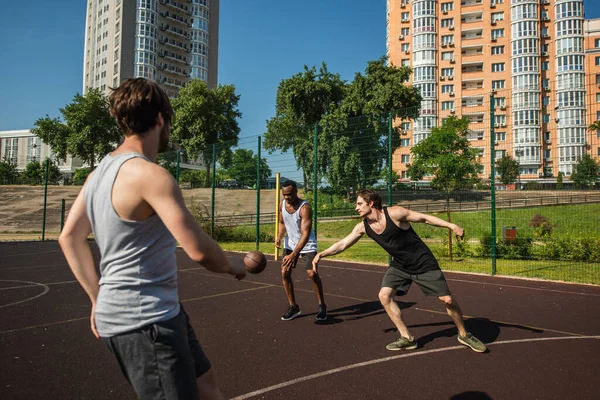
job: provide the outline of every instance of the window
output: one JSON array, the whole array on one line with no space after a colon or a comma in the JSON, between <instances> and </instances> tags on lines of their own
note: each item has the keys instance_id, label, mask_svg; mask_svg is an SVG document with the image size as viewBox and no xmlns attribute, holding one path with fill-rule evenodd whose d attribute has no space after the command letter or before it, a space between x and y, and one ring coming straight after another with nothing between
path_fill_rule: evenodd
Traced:
<instances>
[{"instance_id":1,"label":"window","mask_svg":"<svg viewBox=\"0 0 600 400\"><path fill-rule=\"evenodd\" d=\"M442 60L453 60L454 58L454 52L450 51L451 52L442 52Z\"/></svg>"},{"instance_id":2,"label":"window","mask_svg":"<svg viewBox=\"0 0 600 400\"><path fill-rule=\"evenodd\" d=\"M546 107L548 106L550 101L550 97L548 96L543 96L542 99L542 104L545 108Z\"/></svg>"},{"instance_id":3,"label":"window","mask_svg":"<svg viewBox=\"0 0 600 400\"><path fill-rule=\"evenodd\" d=\"M444 101L441 103L442 109L443 110L454 110L454 101Z\"/></svg>"},{"instance_id":4,"label":"window","mask_svg":"<svg viewBox=\"0 0 600 400\"><path fill-rule=\"evenodd\" d=\"M401 128L403 131L407 131L410 130L410 122L404 122L402 123L401 124Z\"/></svg>"},{"instance_id":5,"label":"window","mask_svg":"<svg viewBox=\"0 0 600 400\"><path fill-rule=\"evenodd\" d=\"M410 59L402 59L401 62L401 66L410 66Z\"/></svg>"},{"instance_id":6,"label":"window","mask_svg":"<svg viewBox=\"0 0 600 400\"><path fill-rule=\"evenodd\" d=\"M541 16L542 20L549 20L549 14L547 10L542 10L541 12Z\"/></svg>"},{"instance_id":7,"label":"window","mask_svg":"<svg viewBox=\"0 0 600 400\"><path fill-rule=\"evenodd\" d=\"M444 93L450 93L454 92L454 88L453 90L454 85L442 85L441 88L441 92Z\"/></svg>"},{"instance_id":8,"label":"window","mask_svg":"<svg viewBox=\"0 0 600 400\"><path fill-rule=\"evenodd\" d=\"M400 142L401 147L410 147L410 139L401 139L401 144Z\"/></svg>"},{"instance_id":9,"label":"window","mask_svg":"<svg viewBox=\"0 0 600 400\"><path fill-rule=\"evenodd\" d=\"M505 88L505 81L503 80L494 80L496 81L492 81L492 89L501 89Z\"/></svg>"},{"instance_id":10,"label":"window","mask_svg":"<svg viewBox=\"0 0 600 400\"><path fill-rule=\"evenodd\" d=\"M504 29L493 29L491 32L492 39L496 39L499 38L504 37Z\"/></svg>"},{"instance_id":11,"label":"window","mask_svg":"<svg viewBox=\"0 0 600 400\"><path fill-rule=\"evenodd\" d=\"M600 104L600 93L596 93L596 102L599 102Z\"/></svg>"},{"instance_id":12,"label":"window","mask_svg":"<svg viewBox=\"0 0 600 400\"><path fill-rule=\"evenodd\" d=\"M405 37L409 35L410 33L410 29L408 28L401 28L401 34L405 36Z\"/></svg>"},{"instance_id":13,"label":"window","mask_svg":"<svg viewBox=\"0 0 600 400\"><path fill-rule=\"evenodd\" d=\"M541 64L541 68L544 72L545 71L549 70L549 62L547 61L543 61Z\"/></svg>"},{"instance_id":14,"label":"window","mask_svg":"<svg viewBox=\"0 0 600 400\"><path fill-rule=\"evenodd\" d=\"M544 37L549 37L549 32L547 27L543 27L542 29L541 27L541 36Z\"/></svg>"},{"instance_id":15,"label":"window","mask_svg":"<svg viewBox=\"0 0 600 400\"><path fill-rule=\"evenodd\" d=\"M505 63L493 63L492 66L492 72L501 72L505 71Z\"/></svg>"},{"instance_id":16,"label":"window","mask_svg":"<svg viewBox=\"0 0 600 400\"><path fill-rule=\"evenodd\" d=\"M549 79L543 79L542 82L542 87L545 88L545 89L550 87Z\"/></svg>"},{"instance_id":17,"label":"window","mask_svg":"<svg viewBox=\"0 0 600 400\"><path fill-rule=\"evenodd\" d=\"M410 17L410 13L408 12L402 12L401 15L401 21L409 21Z\"/></svg>"},{"instance_id":18,"label":"window","mask_svg":"<svg viewBox=\"0 0 600 400\"><path fill-rule=\"evenodd\" d=\"M442 19L441 22L441 26L442 28L446 28L450 27L454 25L453 22L453 18L450 18L446 19Z\"/></svg>"},{"instance_id":19,"label":"window","mask_svg":"<svg viewBox=\"0 0 600 400\"><path fill-rule=\"evenodd\" d=\"M542 122L545 123L549 123L550 121L550 115L548 114L543 114L542 117Z\"/></svg>"},{"instance_id":20,"label":"window","mask_svg":"<svg viewBox=\"0 0 600 400\"><path fill-rule=\"evenodd\" d=\"M492 46L491 50L491 54L493 55L497 55L504 54L504 46Z\"/></svg>"},{"instance_id":21,"label":"window","mask_svg":"<svg viewBox=\"0 0 600 400\"><path fill-rule=\"evenodd\" d=\"M594 47L596 48L600 48L600 39L595 39L594 42Z\"/></svg>"},{"instance_id":22,"label":"window","mask_svg":"<svg viewBox=\"0 0 600 400\"><path fill-rule=\"evenodd\" d=\"M491 21L497 21L504 20L504 12L496 12L491 14Z\"/></svg>"},{"instance_id":23,"label":"window","mask_svg":"<svg viewBox=\"0 0 600 400\"><path fill-rule=\"evenodd\" d=\"M403 43L401 46L401 50L404 52L409 51L410 49L410 44L408 43Z\"/></svg>"},{"instance_id":24,"label":"window","mask_svg":"<svg viewBox=\"0 0 600 400\"><path fill-rule=\"evenodd\" d=\"M446 11L447 12L454 9L453 4L453 2L446 2L441 4L441 8L442 12Z\"/></svg>"},{"instance_id":25,"label":"window","mask_svg":"<svg viewBox=\"0 0 600 400\"><path fill-rule=\"evenodd\" d=\"M495 159L498 160L506 156L506 150L495 150Z\"/></svg>"},{"instance_id":26,"label":"window","mask_svg":"<svg viewBox=\"0 0 600 400\"><path fill-rule=\"evenodd\" d=\"M506 139L506 132L495 132L496 142L505 141Z\"/></svg>"},{"instance_id":27,"label":"window","mask_svg":"<svg viewBox=\"0 0 600 400\"><path fill-rule=\"evenodd\" d=\"M410 162L410 155L401 155L401 162L405 164L409 164Z\"/></svg>"},{"instance_id":28,"label":"window","mask_svg":"<svg viewBox=\"0 0 600 400\"><path fill-rule=\"evenodd\" d=\"M596 56L595 59L595 66L600 66L600 56Z\"/></svg>"},{"instance_id":29,"label":"window","mask_svg":"<svg viewBox=\"0 0 600 400\"><path fill-rule=\"evenodd\" d=\"M445 77L452 76L454 75L454 68L442 68L441 73L441 75Z\"/></svg>"},{"instance_id":30,"label":"window","mask_svg":"<svg viewBox=\"0 0 600 400\"><path fill-rule=\"evenodd\" d=\"M444 44L449 44L454 42L453 37L453 35L443 35L441 38L441 43Z\"/></svg>"}]
</instances>

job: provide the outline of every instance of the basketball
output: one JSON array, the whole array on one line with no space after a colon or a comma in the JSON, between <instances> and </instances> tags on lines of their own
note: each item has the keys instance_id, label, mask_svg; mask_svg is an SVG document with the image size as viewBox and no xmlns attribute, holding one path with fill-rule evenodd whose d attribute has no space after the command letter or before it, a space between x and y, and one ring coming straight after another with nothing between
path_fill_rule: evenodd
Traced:
<instances>
[{"instance_id":1,"label":"basketball","mask_svg":"<svg viewBox=\"0 0 600 400\"><path fill-rule=\"evenodd\" d=\"M266 268L267 262L266 258L264 254L258 251L249 251L244 258L244 263L247 271L252 274L257 274L261 272Z\"/></svg>"}]
</instances>

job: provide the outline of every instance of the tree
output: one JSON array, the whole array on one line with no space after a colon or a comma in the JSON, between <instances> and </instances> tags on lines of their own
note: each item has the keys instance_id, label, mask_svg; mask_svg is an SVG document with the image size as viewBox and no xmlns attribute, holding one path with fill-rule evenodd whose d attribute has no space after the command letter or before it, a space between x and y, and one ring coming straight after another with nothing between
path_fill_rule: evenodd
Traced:
<instances>
[{"instance_id":1,"label":"tree","mask_svg":"<svg viewBox=\"0 0 600 400\"><path fill-rule=\"evenodd\" d=\"M255 186L257 179L257 164L258 156L254 154L252 150L248 149L237 149L233 154L230 161L226 166L226 174L232 179L239 181L248 186ZM271 175L272 171L269 167L265 158L261 158L260 169L260 183L262 186L266 185L268 179Z\"/></svg>"},{"instance_id":2,"label":"tree","mask_svg":"<svg viewBox=\"0 0 600 400\"><path fill-rule=\"evenodd\" d=\"M420 180L427 176L432 176L431 186L445 193L447 218L451 222L449 202L451 193L457 190L469 189L481 181L478 176L484 170L479 160L480 154L478 150L471 147L467 137L469 122L467 118L459 118L452 116L445 121L442 126L433 128L429 137L420 142L411 149L413 161L408 170L412 180ZM452 262L452 233L449 229L449 255Z\"/></svg>"},{"instance_id":3,"label":"tree","mask_svg":"<svg viewBox=\"0 0 600 400\"><path fill-rule=\"evenodd\" d=\"M303 71L281 81L277 90L275 116L267 121L267 129L264 135L264 147L270 151L280 150L284 152L292 149L297 166L303 170L304 187L308 187L308 179L312 176L314 127L324 115L339 106L344 97L345 82L341 79L340 75L329 72L326 64L322 63L318 73L316 67L309 68L305 65Z\"/></svg>"},{"instance_id":4,"label":"tree","mask_svg":"<svg viewBox=\"0 0 600 400\"><path fill-rule=\"evenodd\" d=\"M60 171L58 167L50 161L47 160L42 163L36 161L28 163L25 169L22 173L23 177L28 184L35 185L39 185L44 184L45 176L45 165L48 161L48 184L57 184L61 177Z\"/></svg>"},{"instance_id":5,"label":"tree","mask_svg":"<svg viewBox=\"0 0 600 400\"><path fill-rule=\"evenodd\" d=\"M500 176L500 182L503 184L510 184L515 183L519 174L519 165L517 161L513 159L510 155L505 155L496 162L498 172Z\"/></svg>"},{"instance_id":6,"label":"tree","mask_svg":"<svg viewBox=\"0 0 600 400\"><path fill-rule=\"evenodd\" d=\"M594 185L600 176L599 170L600 166L598 162L592 158L589 154L584 154L578 161L571 176L572 181L577 185L584 187Z\"/></svg>"},{"instance_id":7,"label":"tree","mask_svg":"<svg viewBox=\"0 0 600 400\"><path fill-rule=\"evenodd\" d=\"M74 171L72 183L75 185L83 185L91 172L91 169L87 167L82 167L84 168L79 168Z\"/></svg>"},{"instance_id":8,"label":"tree","mask_svg":"<svg viewBox=\"0 0 600 400\"><path fill-rule=\"evenodd\" d=\"M559 171L557 177L556 189L558 190L562 190L564 188L563 179L563 175L562 171Z\"/></svg>"},{"instance_id":9,"label":"tree","mask_svg":"<svg viewBox=\"0 0 600 400\"><path fill-rule=\"evenodd\" d=\"M216 144L217 156L217 161L230 156L231 148L237 145L240 129L238 125L238 120L242 115L238 108L240 96L235 94L235 85L219 85L211 90L203 80L191 80L179 93L178 97L171 102L176 113L176 118L172 131L173 140L180 144L189 159L195 160L201 157L206 167L206 187L210 186L209 177L213 159L213 144Z\"/></svg>"},{"instance_id":10,"label":"tree","mask_svg":"<svg viewBox=\"0 0 600 400\"><path fill-rule=\"evenodd\" d=\"M16 168L16 165L7 160L2 160L0 163L0 184L11 184L15 183L16 179L18 178L19 174Z\"/></svg>"},{"instance_id":11,"label":"tree","mask_svg":"<svg viewBox=\"0 0 600 400\"><path fill-rule=\"evenodd\" d=\"M84 95L76 94L71 103L60 109L65 122L61 122L60 118L52 118L48 116L38 119L35 123L36 128L32 129L32 133L39 137L50 146L58 159L66 160L67 154L77 157L87 162L89 166L93 170L97 161L113 150L120 140L121 135L115 120L110 114L108 101L102 92L97 89L91 89Z\"/></svg>"}]
</instances>

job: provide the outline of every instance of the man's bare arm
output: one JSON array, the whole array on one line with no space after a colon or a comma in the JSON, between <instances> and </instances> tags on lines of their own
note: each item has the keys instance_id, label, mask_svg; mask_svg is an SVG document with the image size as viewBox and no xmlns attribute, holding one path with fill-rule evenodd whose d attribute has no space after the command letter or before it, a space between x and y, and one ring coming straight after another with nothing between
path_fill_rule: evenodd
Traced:
<instances>
[{"instance_id":1,"label":"man's bare arm","mask_svg":"<svg viewBox=\"0 0 600 400\"><path fill-rule=\"evenodd\" d=\"M279 248L281 247L281 242L284 237L286 233L286 229L282 214L280 212L278 226L279 224L278 238L277 236L275 245Z\"/></svg>"},{"instance_id":2,"label":"man's bare arm","mask_svg":"<svg viewBox=\"0 0 600 400\"><path fill-rule=\"evenodd\" d=\"M151 206L190 258L211 271L219 273L229 273L241 279L245 276L246 272L242 262L231 264L219 245L204 231L193 217L184 202L183 195L179 187L171 174L161 167L149 162L141 176L142 198Z\"/></svg>"},{"instance_id":3,"label":"man's bare arm","mask_svg":"<svg viewBox=\"0 0 600 400\"><path fill-rule=\"evenodd\" d=\"M457 237L464 237L464 229L459 226L432 215L421 213L409 210L402 207L393 207L388 209L388 213L393 220L397 222L403 222L401 221L420 223L425 223L433 226L451 229Z\"/></svg>"},{"instance_id":4,"label":"man's bare arm","mask_svg":"<svg viewBox=\"0 0 600 400\"><path fill-rule=\"evenodd\" d=\"M297 257L308 242L312 228L312 210L310 204L305 204L300 210L301 225L300 227L301 237L296 246L293 250L291 254L293 257Z\"/></svg>"},{"instance_id":5,"label":"man's bare arm","mask_svg":"<svg viewBox=\"0 0 600 400\"><path fill-rule=\"evenodd\" d=\"M90 247L87 238L91 231L91 225L86 212L84 196L84 186L69 211L68 217L62 232L59 237L58 242L73 273L91 300L92 304L95 304L99 289L99 275L95 265Z\"/></svg>"},{"instance_id":6,"label":"man's bare arm","mask_svg":"<svg viewBox=\"0 0 600 400\"><path fill-rule=\"evenodd\" d=\"M359 241L362 236L365 232L363 223L361 222L354 227L352 231L348 236L332 245L327 249L322 252L318 253L313 262L313 266L322 258L338 254L344 251Z\"/></svg>"}]
</instances>

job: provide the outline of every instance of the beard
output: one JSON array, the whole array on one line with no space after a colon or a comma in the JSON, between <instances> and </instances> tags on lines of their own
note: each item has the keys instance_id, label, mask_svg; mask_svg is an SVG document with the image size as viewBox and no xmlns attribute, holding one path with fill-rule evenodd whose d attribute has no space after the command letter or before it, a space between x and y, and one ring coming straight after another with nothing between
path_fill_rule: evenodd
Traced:
<instances>
[{"instance_id":1,"label":"beard","mask_svg":"<svg viewBox=\"0 0 600 400\"><path fill-rule=\"evenodd\" d=\"M160 132L159 139L158 153L162 153L166 152L169 148L169 146L170 128L165 125L164 125Z\"/></svg>"}]
</instances>

